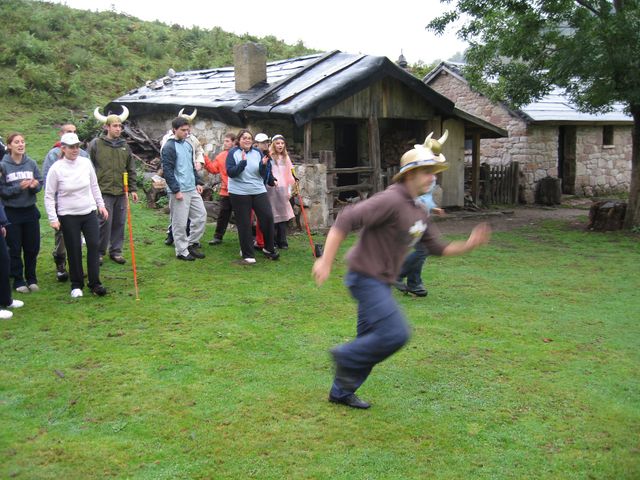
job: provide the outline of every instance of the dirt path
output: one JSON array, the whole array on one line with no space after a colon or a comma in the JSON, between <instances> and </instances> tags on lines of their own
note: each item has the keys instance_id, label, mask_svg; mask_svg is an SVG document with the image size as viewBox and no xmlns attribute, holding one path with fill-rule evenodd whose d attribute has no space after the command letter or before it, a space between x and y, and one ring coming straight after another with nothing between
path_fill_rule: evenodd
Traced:
<instances>
[{"instance_id":1,"label":"dirt path","mask_svg":"<svg viewBox=\"0 0 640 480\"><path fill-rule=\"evenodd\" d=\"M463 211L450 213L445 217L436 219L438 227L444 234L462 234L469 233L474 226L481 222L488 222L494 231L506 231L525 226L535 225L545 220L551 219L564 220L571 224L575 224L576 228L585 228L588 222L584 217L588 217L590 200L573 201L557 208L536 206L517 206L500 210L473 212Z\"/></svg>"}]
</instances>

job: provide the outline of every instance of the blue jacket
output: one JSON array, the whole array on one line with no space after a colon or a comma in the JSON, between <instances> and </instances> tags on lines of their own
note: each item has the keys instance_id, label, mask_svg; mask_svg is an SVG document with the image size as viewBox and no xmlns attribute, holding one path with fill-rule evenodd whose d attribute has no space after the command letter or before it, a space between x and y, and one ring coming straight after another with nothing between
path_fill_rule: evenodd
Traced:
<instances>
[{"instance_id":1,"label":"blue jacket","mask_svg":"<svg viewBox=\"0 0 640 480\"><path fill-rule=\"evenodd\" d=\"M180 186L175 174L177 158L175 144L177 140L174 138L170 138L161 149L161 160L163 172L163 175L167 183L167 186L170 192L175 194L181 191ZM193 172L196 184L197 185L203 185L202 181L199 177L191 160L190 160L193 168Z\"/></svg>"},{"instance_id":2,"label":"blue jacket","mask_svg":"<svg viewBox=\"0 0 640 480\"><path fill-rule=\"evenodd\" d=\"M25 154L21 164L16 164L9 154L5 154L0 165L0 195L6 207L19 208L30 207L36 205L36 195L42 188L42 179L36 162ZM20 183L25 179L34 179L38 180L39 184L36 188L20 189Z\"/></svg>"},{"instance_id":3,"label":"blue jacket","mask_svg":"<svg viewBox=\"0 0 640 480\"><path fill-rule=\"evenodd\" d=\"M244 195L254 195L266 193L265 183L269 180L270 173L269 164L263 164L261 160L263 156L262 152L256 148L252 148L246 153L245 157L250 157L253 163L253 170L247 170L248 161L242 159L242 149L239 147L234 147L229 152L226 159L226 167L229 178L228 187L230 193ZM256 158L258 169L255 169Z\"/></svg>"},{"instance_id":4,"label":"blue jacket","mask_svg":"<svg viewBox=\"0 0 640 480\"><path fill-rule=\"evenodd\" d=\"M5 212L4 207L1 201L0 202L0 226L4 226L3 227L9 224L9 222Z\"/></svg>"}]
</instances>

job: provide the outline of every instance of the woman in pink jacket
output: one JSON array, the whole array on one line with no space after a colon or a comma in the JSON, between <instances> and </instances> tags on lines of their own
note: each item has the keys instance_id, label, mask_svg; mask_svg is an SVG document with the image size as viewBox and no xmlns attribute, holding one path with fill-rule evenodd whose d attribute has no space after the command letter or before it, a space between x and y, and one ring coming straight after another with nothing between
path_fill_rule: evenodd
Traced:
<instances>
[{"instance_id":1,"label":"woman in pink jacket","mask_svg":"<svg viewBox=\"0 0 640 480\"><path fill-rule=\"evenodd\" d=\"M272 174L276 181L274 187L268 186L267 191L274 218L275 230L275 246L280 249L288 249L287 235L287 227L288 221L294 217L293 210L290 201L292 190L295 183L292 173L293 166L290 159L287 151L285 138L279 134L273 136L270 148L270 156L272 159Z\"/></svg>"}]
</instances>

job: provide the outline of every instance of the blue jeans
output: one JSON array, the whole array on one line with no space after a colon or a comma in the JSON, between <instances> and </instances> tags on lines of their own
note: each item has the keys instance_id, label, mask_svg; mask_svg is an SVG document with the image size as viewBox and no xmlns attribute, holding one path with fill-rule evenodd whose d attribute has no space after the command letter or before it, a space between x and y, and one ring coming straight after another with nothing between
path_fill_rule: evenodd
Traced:
<instances>
[{"instance_id":1,"label":"blue jeans","mask_svg":"<svg viewBox=\"0 0 640 480\"><path fill-rule=\"evenodd\" d=\"M397 351L406 344L410 336L410 328L404 316L393 298L389 285L371 277L350 270L345 277L345 284L358 303L357 336L352 342L335 347L331 352L336 362L336 374L330 394L333 398L343 398L355 392L367 378L373 367Z\"/></svg>"},{"instance_id":2,"label":"blue jeans","mask_svg":"<svg viewBox=\"0 0 640 480\"><path fill-rule=\"evenodd\" d=\"M410 253L405 259L398 278L398 281L402 282L405 277L407 278L407 286L409 290L414 290L424 286L421 276L421 272L424 264L429 254L428 250L418 244L413 252Z\"/></svg>"}]
</instances>

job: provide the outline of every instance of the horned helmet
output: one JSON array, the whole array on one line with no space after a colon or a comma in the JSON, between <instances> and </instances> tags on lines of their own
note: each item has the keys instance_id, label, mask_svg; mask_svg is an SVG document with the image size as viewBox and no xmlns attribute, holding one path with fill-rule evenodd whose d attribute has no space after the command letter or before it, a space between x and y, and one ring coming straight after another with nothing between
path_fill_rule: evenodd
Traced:
<instances>
[{"instance_id":1,"label":"horned helmet","mask_svg":"<svg viewBox=\"0 0 640 480\"><path fill-rule=\"evenodd\" d=\"M185 114L184 112L184 108L179 111L178 116L186 118L189 122L193 122L197 114L197 110L195 107L193 111L190 115Z\"/></svg>"},{"instance_id":2,"label":"horned helmet","mask_svg":"<svg viewBox=\"0 0 640 480\"><path fill-rule=\"evenodd\" d=\"M106 125L110 125L116 123L123 123L127 119L129 115L129 111L126 106L122 105L122 114L118 115L111 113L106 116L102 115L99 111L99 106L94 111L94 117L100 122Z\"/></svg>"},{"instance_id":3,"label":"horned helmet","mask_svg":"<svg viewBox=\"0 0 640 480\"><path fill-rule=\"evenodd\" d=\"M408 171L418 168L423 168L430 173L435 174L445 170L449 167L444 155L442 153L442 147L448 137L448 129L444 133L438 140L432 138L433 132L428 135L424 143L414 145L414 148L404 153L401 159L399 172L393 177L392 181L397 183Z\"/></svg>"}]
</instances>

